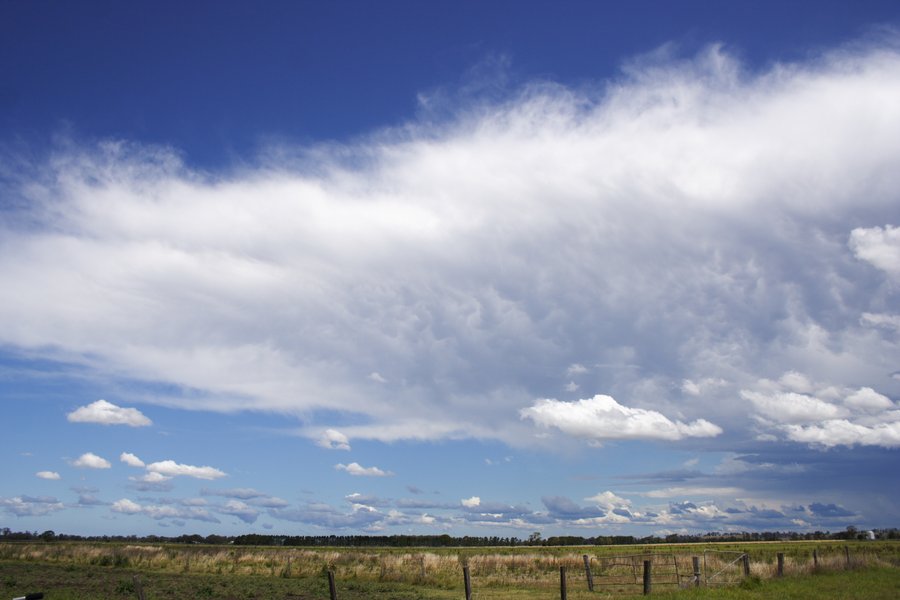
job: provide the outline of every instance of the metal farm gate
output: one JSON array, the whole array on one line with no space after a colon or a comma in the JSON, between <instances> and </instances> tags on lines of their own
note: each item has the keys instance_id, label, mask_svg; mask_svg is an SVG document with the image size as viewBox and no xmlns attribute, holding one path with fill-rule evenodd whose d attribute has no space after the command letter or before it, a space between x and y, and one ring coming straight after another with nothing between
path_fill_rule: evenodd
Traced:
<instances>
[{"instance_id":1,"label":"metal farm gate","mask_svg":"<svg viewBox=\"0 0 900 600\"><path fill-rule=\"evenodd\" d=\"M643 585L643 575L644 561L650 561L652 566L652 586L679 586L681 577L678 564L674 554L658 554L654 553L622 556L594 557L597 565L594 571L594 583L595 589L601 589L609 593L634 593L634 587L639 587Z\"/></svg>"}]
</instances>

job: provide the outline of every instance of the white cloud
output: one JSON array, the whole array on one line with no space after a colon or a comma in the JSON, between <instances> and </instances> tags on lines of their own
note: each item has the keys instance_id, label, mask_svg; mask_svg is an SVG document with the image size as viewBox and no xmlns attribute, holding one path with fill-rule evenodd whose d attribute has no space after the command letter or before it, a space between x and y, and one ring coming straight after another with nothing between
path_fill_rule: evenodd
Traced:
<instances>
[{"instance_id":1,"label":"white cloud","mask_svg":"<svg viewBox=\"0 0 900 600\"><path fill-rule=\"evenodd\" d=\"M802 423L819 421L843 416L848 413L843 408L811 396L789 392L770 394L761 393L743 390L740 395L753 404L758 414L769 420L782 423Z\"/></svg>"},{"instance_id":2,"label":"white cloud","mask_svg":"<svg viewBox=\"0 0 900 600\"><path fill-rule=\"evenodd\" d=\"M592 398L569 402L547 399L540 400L531 407L521 410L521 416L532 420L541 427L554 427L569 435L600 441L610 439L643 439L678 440L689 437L714 437L722 433L721 428L703 419L688 423L673 421L656 411L632 408L621 405L610 396L597 395Z\"/></svg>"},{"instance_id":3,"label":"white cloud","mask_svg":"<svg viewBox=\"0 0 900 600\"><path fill-rule=\"evenodd\" d=\"M885 227L857 228L852 231L850 237L850 246L858 259L863 260L884 271L891 277L900 278L900 227L895 227L887 224Z\"/></svg>"},{"instance_id":4,"label":"white cloud","mask_svg":"<svg viewBox=\"0 0 900 600\"><path fill-rule=\"evenodd\" d=\"M130 466L142 468L145 467L145 463L139 458L135 455L127 452L123 452L120 456L120 461Z\"/></svg>"},{"instance_id":5,"label":"white cloud","mask_svg":"<svg viewBox=\"0 0 900 600\"><path fill-rule=\"evenodd\" d=\"M731 381L738 387L794 368L813 381L830 377L839 388L867 386L896 398L897 343L859 321L863 315L887 315L897 296L880 278L897 276L897 191L900 187L900 55L894 39L839 49L803 63L746 68L715 45L692 57L632 61L616 80L579 89L547 84L528 85L497 103L454 107L458 119L434 124L428 118L338 146L324 145L263 154L255 166L207 175L181 163L174 152L121 142L61 146L45 164L29 164L17 182L5 177L0 193L11 201L0 225L0 345L26 355L80 365L93 377L161 382L178 392L153 401L186 409L316 415L307 425L314 441L332 423L323 414L364 425L339 429L354 440L485 438L529 445L531 424L508 417L551 393L546 374L576 381L590 365L591 385L649 412L619 416L643 437L645 421L658 414L667 439L747 426L747 409L738 402L702 393L704 379ZM695 429L674 420L681 413L707 416ZM391 385L374 385L364 374L390 373ZM107 411L101 419L135 418Z\"/></svg>"},{"instance_id":6,"label":"white cloud","mask_svg":"<svg viewBox=\"0 0 900 600\"><path fill-rule=\"evenodd\" d=\"M164 482L172 479L172 476L168 476L163 474L159 472L148 472L141 476L128 478L133 481L145 483L155 484Z\"/></svg>"},{"instance_id":7,"label":"white cloud","mask_svg":"<svg viewBox=\"0 0 900 600\"><path fill-rule=\"evenodd\" d=\"M481 498L477 496L473 496L467 499L463 499L460 501L462 505L467 508L474 508L478 507L481 503Z\"/></svg>"},{"instance_id":8,"label":"white cloud","mask_svg":"<svg viewBox=\"0 0 900 600\"><path fill-rule=\"evenodd\" d=\"M890 399L869 387L865 387L858 390L845 398L844 403L851 408L857 409L868 412L881 411L894 408L894 404Z\"/></svg>"},{"instance_id":9,"label":"white cloud","mask_svg":"<svg viewBox=\"0 0 900 600\"><path fill-rule=\"evenodd\" d=\"M207 509L199 506L143 505L128 499L121 499L111 504L111 511L129 515L141 514L156 520L169 519L192 519L206 522L219 523L218 519L211 515Z\"/></svg>"},{"instance_id":10,"label":"white cloud","mask_svg":"<svg viewBox=\"0 0 900 600\"><path fill-rule=\"evenodd\" d=\"M842 419L829 420L813 425L789 425L784 428L788 438L793 441L807 443L826 447L863 445L880 446L888 448L895 448L900 447L900 414L894 414L891 422L868 426Z\"/></svg>"},{"instance_id":11,"label":"white cloud","mask_svg":"<svg viewBox=\"0 0 900 600\"><path fill-rule=\"evenodd\" d=\"M564 389L569 392L575 392L579 390L580 386L576 383L573 381L571 381L565 385Z\"/></svg>"},{"instance_id":12,"label":"white cloud","mask_svg":"<svg viewBox=\"0 0 900 600\"><path fill-rule=\"evenodd\" d=\"M340 463L335 465L335 469L346 472L351 475L356 476L383 477L390 476L394 473L384 471L377 467L363 467L355 462L345 465Z\"/></svg>"},{"instance_id":13,"label":"white cloud","mask_svg":"<svg viewBox=\"0 0 900 600\"><path fill-rule=\"evenodd\" d=\"M326 429L322 434L317 443L320 447L331 449L344 450L350 451L351 449L348 437L339 431L332 429Z\"/></svg>"},{"instance_id":14,"label":"white cloud","mask_svg":"<svg viewBox=\"0 0 900 600\"><path fill-rule=\"evenodd\" d=\"M150 426L152 421L135 408L125 408L117 406L105 400L100 399L86 406L83 406L68 414L67 418L71 422L96 423L107 425L127 425L133 427Z\"/></svg>"},{"instance_id":15,"label":"white cloud","mask_svg":"<svg viewBox=\"0 0 900 600\"><path fill-rule=\"evenodd\" d=\"M145 467L150 473L154 473L158 475L169 477L183 476L206 480L218 479L227 475L225 472L210 466L195 466L177 463L171 460L166 460L149 464Z\"/></svg>"},{"instance_id":16,"label":"white cloud","mask_svg":"<svg viewBox=\"0 0 900 600\"><path fill-rule=\"evenodd\" d=\"M788 440L823 447L867 445L891 448L900 446L900 410L891 399L869 387L863 387L855 390L814 384L800 374L792 373L804 380L803 387L813 395L784 392L779 389L793 384L784 378L777 383L762 380L758 385L766 390L762 392L743 390L740 394L753 404L762 425L783 434ZM780 438L770 431L758 434L756 439L760 441L776 441Z\"/></svg>"},{"instance_id":17,"label":"white cloud","mask_svg":"<svg viewBox=\"0 0 900 600\"><path fill-rule=\"evenodd\" d=\"M73 466L81 468L104 469L111 468L111 463L105 459L90 452L87 452L71 463Z\"/></svg>"},{"instance_id":18,"label":"white cloud","mask_svg":"<svg viewBox=\"0 0 900 600\"><path fill-rule=\"evenodd\" d=\"M121 499L114 502L111 507L111 511L127 514L135 514L139 513L143 510L142 506L128 499Z\"/></svg>"},{"instance_id":19,"label":"white cloud","mask_svg":"<svg viewBox=\"0 0 900 600\"><path fill-rule=\"evenodd\" d=\"M35 472L35 476L42 479L51 480L57 480L61 479L59 473L51 471L40 471L36 473Z\"/></svg>"},{"instance_id":20,"label":"white cloud","mask_svg":"<svg viewBox=\"0 0 900 600\"><path fill-rule=\"evenodd\" d=\"M621 497L610 491L605 491L584 500L592 503L598 507L608 511L619 508L626 508L631 505L631 501Z\"/></svg>"}]
</instances>

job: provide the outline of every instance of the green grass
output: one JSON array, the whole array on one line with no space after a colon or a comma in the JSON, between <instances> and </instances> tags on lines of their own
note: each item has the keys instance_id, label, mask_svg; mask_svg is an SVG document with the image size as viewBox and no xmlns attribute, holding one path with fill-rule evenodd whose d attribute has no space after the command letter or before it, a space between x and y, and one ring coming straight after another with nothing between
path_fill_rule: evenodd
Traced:
<instances>
[{"instance_id":1,"label":"green grass","mask_svg":"<svg viewBox=\"0 0 900 600\"><path fill-rule=\"evenodd\" d=\"M231 600L328 598L326 568L335 569L340 599L457 600L463 597L462 564L469 563L476 600L539 599L559 598L559 566L567 565L569 600L632 597L640 592L640 556L635 564L638 585L612 585L618 578L633 582L631 566L618 568L603 557L654 554L654 596L661 598L866 598L900 598L900 542L849 543L853 569L847 570L843 543L779 543L763 544L679 545L531 548L290 548L180 545L45 543L0 544L0 600L35 591L45 591L48 600L136 599L132 576L139 574L147 600L205 598ZM672 596L673 585L664 585L665 581L686 583L692 556L699 556L705 575L721 572L721 578L739 586L682 591ZM591 555L597 593L587 593L581 555ZM749 553L753 578L742 579L737 552ZM785 553L785 579L774 579L776 552ZM673 556L677 558L679 578L666 575ZM812 549L818 552L820 569L813 574Z\"/></svg>"}]
</instances>

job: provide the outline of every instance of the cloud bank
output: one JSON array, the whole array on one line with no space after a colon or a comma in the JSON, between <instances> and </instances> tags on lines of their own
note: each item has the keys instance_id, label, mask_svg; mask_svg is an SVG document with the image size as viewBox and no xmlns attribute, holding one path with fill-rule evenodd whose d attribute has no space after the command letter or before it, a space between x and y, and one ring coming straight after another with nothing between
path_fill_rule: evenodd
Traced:
<instances>
[{"instance_id":1,"label":"cloud bank","mask_svg":"<svg viewBox=\"0 0 900 600\"><path fill-rule=\"evenodd\" d=\"M900 167L900 54L897 39L889 37L836 50L804 63L777 64L755 73L715 45L690 59L661 53L629 62L619 78L594 87L571 88L544 82L514 90L502 101L455 107L453 121L417 120L346 144L272 148L253 164L215 175L194 170L173 151L112 140L91 147L72 142L3 184L8 201L0 213L0 344L11 351L79 365L96 376L167 384L167 394L135 394L134 400L196 410L273 412L304 417L303 433L322 445L345 450L353 439L495 439L525 445L562 438L687 440L761 434L747 429L748 415L762 416L781 439L803 444L896 444L895 423L873 424L863 408L791 390L780 396L754 387L760 379L776 380L786 369L851 391L869 388L886 399L900 394L897 297ZM150 424L140 412L99 401L72 412L70 420L133 425ZM219 471L154 462L161 476L221 477ZM790 407L781 420L772 416L778 402Z\"/></svg>"}]
</instances>

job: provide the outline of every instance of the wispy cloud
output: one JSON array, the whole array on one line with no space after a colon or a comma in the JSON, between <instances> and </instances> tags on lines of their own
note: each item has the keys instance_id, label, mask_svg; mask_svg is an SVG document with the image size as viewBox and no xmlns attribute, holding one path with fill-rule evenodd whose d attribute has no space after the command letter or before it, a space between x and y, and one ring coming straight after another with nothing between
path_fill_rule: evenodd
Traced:
<instances>
[{"instance_id":1,"label":"wispy cloud","mask_svg":"<svg viewBox=\"0 0 900 600\"><path fill-rule=\"evenodd\" d=\"M168 477L185 476L205 480L212 480L228 476L225 472L210 466L196 466L178 463L172 460L164 460L146 465L147 471L151 474L155 474L159 476Z\"/></svg>"},{"instance_id":2,"label":"wispy cloud","mask_svg":"<svg viewBox=\"0 0 900 600\"><path fill-rule=\"evenodd\" d=\"M355 462L351 463L346 465L341 463L337 464L334 468L354 476L379 477L384 477L391 476L394 474L374 466L372 467L363 467Z\"/></svg>"},{"instance_id":3,"label":"wispy cloud","mask_svg":"<svg viewBox=\"0 0 900 600\"><path fill-rule=\"evenodd\" d=\"M40 471L36 473L35 472L35 476L42 479L51 480L58 480L62 478L59 473L51 471Z\"/></svg>"}]
</instances>

